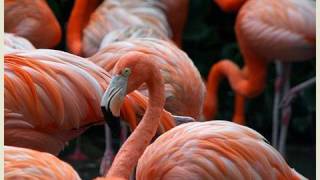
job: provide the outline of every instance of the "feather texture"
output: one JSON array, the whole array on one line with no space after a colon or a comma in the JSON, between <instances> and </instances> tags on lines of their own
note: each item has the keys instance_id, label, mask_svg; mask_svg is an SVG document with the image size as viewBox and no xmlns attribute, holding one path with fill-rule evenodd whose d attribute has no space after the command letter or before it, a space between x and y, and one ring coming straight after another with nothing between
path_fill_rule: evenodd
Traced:
<instances>
[{"instance_id":1,"label":"feather texture","mask_svg":"<svg viewBox=\"0 0 320 180\"><path fill-rule=\"evenodd\" d=\"M89 56L94 54L98 49L104 36L108 33L114 30L134 25L145 25L153 29L170 37L171 36L171 32L164 13L159 7L161 6L159 2L151 0L134 0L130 1L116 0L107 0L102 3L92 15L88 24L83 31L83 51L85 56Z\"/></svg>"},{"instance_id":2,"label":"feather texture","mask_svg":"<svg viewBox=\"0 0 320 180\"><path fill-rule=\"evenodd\" d=\"M4 43L5 53L9 53L20 49L27 50L32 50L36 48L31 44L31 42L26 39L22 37L20 37L11 33L5 33L4 36Z\"/></svg>"},{"instance_id":3,"label":"feather texture","mask_svg":"<svg viewBox=\"0 0 320 180\"><path fill-rule=\"evenodd\" d=\"M60 41L62 34L60 26L52 11L50 9L47 4L45 0L35 0L31 1L27 0L5 0L4 5L4 24L5 22L4 30L5 32L12 33L25 38L29 40L35 47L40 48L51 48L58 44Z\"/></svg>"},{"instance_id":4,"label":"feather texture","mask_svg":"<svg viewBox=\"0 0 320 180\"><path fill-rule=\"evenodd\" d=\"M257 1L247 1L241 9L237 18L236 29L237 27L237 36L240 40L242 44L244 44L258 55L270 61L271 60L280 59L283 61L297 61L305 60L314 56L315 52L315 34L316 28L315 17L315 2L308 0L261 0Z\"/></svg>"},{"instance_id":5,"label":"feather texture","mask_svg":"<svg viewBox=\"0 0 320 180\"><path fill-rule=\"evenodd\" d=\"M12 53L5 56L4 64L5 68L4 78L5 84L4 90L5 108L5 119L4 123L5 133L5 144L19 146L49 152L56 155L64 146L66 142L79 135L91 125L103 123L103 117L100 108L100 100L104 91L108 85L110 80L110 75L100 67L83 58L60 51L39 49L32 51L21 51ZM144 111L146 107L147 99L141 95L134 91L125 101L126 106L121 109L122 118L130 124L134 129L137 123L135 116L135 107L139 111ZM164 111L163 122L161 126L161 132L171 128L175 125L170 114Z\"/></svg>"},{"instance_id":6,"label":"feather texture","mask_svg":"<svg viewBox=\"0 0 320 180\"><path fill-rule=\"evenodd\" d=\"M137 178L142 180L147 179L181 179L261 179L299 179L294 171L287 164L278 152L265 142L264 137L250 128L226 121L211 121L207 122L196 122L188 123L178 126L162 135L152 144L147 148L139 160L137 168Z\"/></svg>"},{"instance_id":7,"label":"feather texture","mask_svg":"<svg viewBox=\"0 0 320 180\"><path fill-rule=\"evenodd\" d=\"M4 178L8 180L21 179L61 179L76 180L80 180L80 178L76 171L68 164L60 160L56 157L50 154L29 149L16 147L12 146L4 146L4 171L5 173Z\"/></svg>"},{"instance_id":8,"label":"feather texture","mask_svg":"<svg viewBox=\"0 0 320 180\"><path fill-rule=\"evenodd\" d=\"M89 58L91 61L104 68L106 71L111 72L113 68L120 58L129 52L141 52L152 56L160 70L165 82L166 107L164 108L175 115L188 116L198 119L200 115L204 98L205 88L201 78L200 74L189 57L172 43L153 38L134 38L109 44L93 56ZM138 90L147 96L146 86L143 86Z\"/></svg>"}]
</instances>

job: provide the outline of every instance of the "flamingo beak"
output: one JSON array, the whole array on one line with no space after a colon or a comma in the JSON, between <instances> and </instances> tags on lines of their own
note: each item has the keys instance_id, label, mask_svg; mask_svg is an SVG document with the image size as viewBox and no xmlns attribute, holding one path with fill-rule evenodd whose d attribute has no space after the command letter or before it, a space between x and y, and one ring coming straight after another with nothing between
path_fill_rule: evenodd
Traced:
<instances>
[{"instance_id":1,"label":"flamingo beak","mask_svg":"<svg viewBox=\"0 0 320 180\"><path fill-rule=\"evenodd\" d=\"M117 75L113 77L105 93L103 94L102 99L100 104L102 111L104 114L105 115L111 112L113 116L118 117L120 116L120 110L124 100L126 94L128 78L124 76L120 75Z\"/></svg>"}]
</instances>

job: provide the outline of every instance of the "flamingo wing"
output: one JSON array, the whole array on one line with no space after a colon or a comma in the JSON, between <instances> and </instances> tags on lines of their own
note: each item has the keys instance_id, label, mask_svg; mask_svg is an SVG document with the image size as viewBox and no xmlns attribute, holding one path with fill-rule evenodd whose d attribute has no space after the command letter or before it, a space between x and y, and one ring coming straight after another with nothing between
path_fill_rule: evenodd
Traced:
<instances>
[{"instance_id":1,"label":"flamingo wing","mask_svg":"<svg viewBox=\"0 0 320 180\"><path fill-rule=\"evenodd\" d=\"M30 52L15 52L5 56L4 64L5 68L4 79L5 83L5 107L11 114L5 117L5 144L10 145L16 145L49 152L56 155L64 146L66 142L81 134L89 125L102 121L102 115L100 111L100 98L109 81L109 76L101 69L90 62L86 63L77 57L59 51L51 50L37 50ZM20 114L19 118L12 116L13 113ZM58 53L62 53L60 59ZM64 61L61 57L65 58Z\"/></svg>"}]
</instances>

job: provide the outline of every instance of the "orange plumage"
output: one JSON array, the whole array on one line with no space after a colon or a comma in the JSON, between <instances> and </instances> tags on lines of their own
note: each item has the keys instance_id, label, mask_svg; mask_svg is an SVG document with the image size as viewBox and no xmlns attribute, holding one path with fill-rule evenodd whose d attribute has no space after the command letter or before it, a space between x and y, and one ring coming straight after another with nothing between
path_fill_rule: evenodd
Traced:
<instances>
[{"instance_id":1,"label":"orange plumage","mask_svg":"<svg viewBox=\"0 0 320 180\"><path fill-rule=\"evenodd\" d=\"M182 33L187 18L188 6L188 0L170 1L165 0L161 1L131 0L132 1L114 0L105 0L99 6L99 1L95 1L91 4L85 0L77 0L69 20L67 34L67 44L70 51L75 54L85 56L90 56L97 52L102 40L105 35L112 31L131 26L147 26L155 31L173 39L176 44L181 45ZM176 13L178 10L180 13Z\"/></svg>"},{"instance_id":2,"label":"orange plumage","mask_svg":"<svg viewBox=\"0 0 320 180\"><path fill-rule=\"evenodd\" d=\"M21 36L27 39L37 48L52 48L60 42L62 34L60 26L58 22L53 13L44 0L35 0L31 1L27 0L5 0L4 5L4 21L5 25L4 27L4 31L9 33L13 33L19 36Z\"/></svg>"},{"instance_id":3,"label":"orange plumage","mask_svg":"<svg viewBox=\"0 0 320 180\"><path fill-rule=\"evenodd\" d=\"M204 99L205 87L202 81L200 74L188 56L171 42L165 42L169 40L158 33L151 28L146 26L128 26L130 27L115 31L114 31L106 35L100 46L101 49L93 56L88 58L89 59L109 72L112 72L114 67L116 66L120 59L128 54L136 52L147 53L157 64L158 68L162 70L162 75L165 79L166 89L165 87L166 104L165 109L174 115L177 124L183 123L195 119L199 119L201 114L203 101ZM144 85L138 89L142 94L149 96ZM138 113L142 116L144 113Z\"/></svg>"},{"instance_id":4,"label":"orange plumage","mask_svg":"<svg viewBox=\"0 0 320 180\"><path fill-rule=\"evenodd\" d=\"M4 173L5 173L4 177L6 180L25 179L61 179L76 180L80 180L80 178L76 171L68 164L60 160L56 157L48 153L36 151L34 150L23 148L11 146L4 146Z\"/></svg>"},{"instance_id":5,"label":"orange plumage","mask_svg":"<svg viewBox=\"0 0 320 180\"><path fill-rule=\"evenodd\" d=\"M116 105L123 101L123 97L137 89L143 84L146 84L149 95L149 104L145 113L140 123L120 149L106 177L119 177L124 179L128 178L134 166L138 163L137 168L136 179L140 180L149 179L250 179L303 179L303 177L289 167L285 161L277 151L270 146L260 134L250 128L226 121L196 122L187 123L176 127L162 134L155 142L148 146L148 145L155 133L161 116L159 113L165 104L165 80L161 74L161 69L159 69L157 63L150 54L138 52L131 52L122 57L113 70L113 77L109 86L102 99L102 106L115 115L120 107Z\"/></svg>"},{"instance_id":6,"label":"orange plumage","mask_svg":"<svg viewBox=\"0 0 320 180\"><path fill-rule=\"evenodd\" d=\"M192 122L178 126L162 135L152 144L147 148L139 160L138 164L136 177L140 180L155 179L236 179L302 179L300 175L288 166L286 162L276 150L270 145L266 143L264 137L252 129L227 121L211 121L207 122Z\"/></svg>"},{"instance_id":7,"label":"orange plumage","mask_svg":"<svg viewBox=\"0 0 320 180\"><path fill-rule=\"evenodd\" d=\"M160 70L165 81L165 90L166 102L165 109L172 113L174 115L189 116L199 120L205 93L205 88L199 72L187 54L182 51L173 44L173 43L153 38L131 38L123 41L108 44L89 59L93 62L109 72L111 72L121 58L131 52L141 52L150 55L157 65ZM147 96L146 86L142 86L138 90Z\"/></svg>"},{"instance_id":8,"label":"orange plumage","mask_svg":"<svg viewBox=\"0 0 320 180\"><path fill-rule=\"evenodd\" d=\"M101 124L103 120L102 114L100 108L100 99L105 88L107 87L110 80L110 76L106 71L85 59L64 52L52 50L36 50L27 52L21 51L5 55L4 62L5 69L4 78L5 90L4 94L5 104L5 119L4 123L5 133L5 144L24 147L49 152L53 154L58 154L62 149L67 141L79 135L90 126L96 124ZM137 122L135 116L135 111L143 111L146 107L146 98L139 94L133 93L127 99L121 111L122 118L130 124L131 128L135 128ZM165 112L163 117L164 121L160 130L164 131L172 128L175 124L169 113Z\"/></svg>"}]
</instances>

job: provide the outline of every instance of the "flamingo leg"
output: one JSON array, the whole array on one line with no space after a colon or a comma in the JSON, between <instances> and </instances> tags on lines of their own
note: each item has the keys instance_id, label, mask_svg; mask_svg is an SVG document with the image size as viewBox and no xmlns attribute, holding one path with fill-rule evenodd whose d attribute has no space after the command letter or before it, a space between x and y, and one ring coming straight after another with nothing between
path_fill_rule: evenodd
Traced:
<instances>
[{"instance_id":1,"label":"flamingo leg","mask_svg":"<svg viewBox=\"0 0 320 180\"><path fill-rule=\"evenodd\" d=\"M282 65L280 62L276 61L275 66L276 64L276 74L277 72L274 88L275 86L275 93L273 105L273 119L272 138L272 146L275 148L277 148L278 144L277 139L278 139L279 125L279 103L280 99L282 82L283 74L283 70Z\"/></svg>"},{"instance_id":2,"label":"flamingo leg","mask_svg":"<svg viewBox=\"0 0 320 180\"><path fill-rule=\"evenodd\" d=\"M112 139L113 141L111 130L107 123L106 125L105 123L105 144L106 146L103 158L102 158L99 171L101 175L106 175L111 166L114 158L114 153L112 143ZM125 123L122 121L120 121L121 130L120 131L120 145L122 145L125 141L127 139L128 133L127 127Z\"/></svg>"},{"instance_id":3,"label":"flamingo leg","mask_svg":"<svg viewBox=\"0 0 320 180\"><path fill-rule=\"evenodd\" d=\"M279 141L279 151L285 158L285 151L286 151L285 147L287 134L288 128L290 122L291 114L291 106L289 105L282 109L281 125L281 129ZM284 64L284 79L283 94L285 94L289 92L290 86L290 75L291 69L290 64Z\"/></svg>"},{"instance_id":4,"label":"flamingo leg","mask_svg":"<svg viewBox=\"0 0 320 180\"><path fill-rule=\"evenodd\" d=\"M291 115L291 107L287 107L286 109L281 112L285 113L282 115L282 122L283 120L280 133L279 144L279 151L284 158L285 156L285 151L286 151L285 147L287 134L288 128L289 123Z\"/></svg>"},{"instance_id":5,"label":"flamingo leg","mask_svg":"<svg viewBox=\"0 0 320 180\"><path fill-rule=\"evenodd\" d=\"M291 104L293 100L300 92L314 84L315 84L316 80L316 78L314 77L297 85L289 90L288 93L284 94L284 95L281 101L280 105L281 107L285 107Z\"/></svg>"},{"instance_id":6,"label":"flamingo leg","mask_svg":"<svg viewBox=\"0 0 320 180\"><path fill-rule=\"evenodd\" d=\"M234 114L232 120L233 122L243 125L245 124L245 97L239 94L236 94L235 97L235 109Z\"/></svg>"},{"instance_id":7,"label":"flamingo leg","mask_svg":"<svg viewBox=\"0 0 320 180\"><path fill-rule=\"evenodd\" d=\"M72 154L68 156L68 159L75 161L82 161L88 159L88 158L81 150L81 136L79 136L76 140L76 146L75 150Z\"/></svg>"},{"instance_id":8,"label":"flamingo leg","mask_svg":"<svg viewBox=\"0 0 320 180\"><path fill-rule=\"evenodd\" d=\"M102 158L100 166L100 170L99 171L101 175L105 175L107 173L108 169L110 169L112 162L114 158L114 153L112 147L112 140L110 126L109 128L108 124L105 124L105 150L103 158Z\"/></svg>"}]
</instances>

